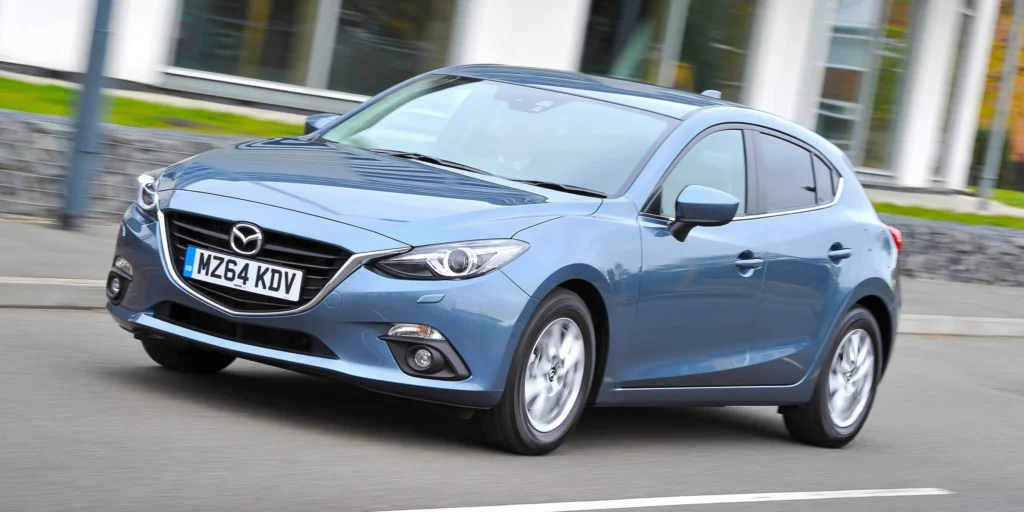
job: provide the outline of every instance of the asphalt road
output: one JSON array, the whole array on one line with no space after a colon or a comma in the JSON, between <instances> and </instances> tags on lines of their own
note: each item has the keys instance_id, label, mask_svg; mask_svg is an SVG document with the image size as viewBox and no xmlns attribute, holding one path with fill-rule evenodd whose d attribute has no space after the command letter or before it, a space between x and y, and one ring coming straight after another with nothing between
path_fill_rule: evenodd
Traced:
<instances>
[{"instance_id":1,"label":"asphalt road","mask_svg":"<svg viewBox=\"0 0 1024 512\"><path fill-rule=\"evenodd\" d=\"M936 488L953 492L945 495L675 506L642 510L704 510L726 512L809 511L1020 511L1024 504L1024 340L903 337L869 423L857 441L843 450L814 449L790 442L775 410L763 408L675 409L600 409L589 411L575 435L555 454L541 458L516 457L491 450L477 441L471 423L396 399L380 397L329 382L240 361L218 376L199 378L174 374L153 365L135 341L117 328L104 312L0 310L0 509L7 511L61 510L132 511L393 510L708 495L873 489Z\"/></svg>"}]
</instances>

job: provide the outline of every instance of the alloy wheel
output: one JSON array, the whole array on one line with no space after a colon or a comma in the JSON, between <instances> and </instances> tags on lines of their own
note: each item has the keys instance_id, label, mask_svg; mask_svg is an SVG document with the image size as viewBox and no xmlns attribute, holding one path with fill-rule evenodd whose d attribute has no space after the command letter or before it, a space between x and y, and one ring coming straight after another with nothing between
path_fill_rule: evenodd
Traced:
<instances>
[{"instance_id":1,"label":"alloy wheel","mask_svg":"<svg viewBox=\"0 0 1024 512\"><path fill-rule=\"evenodd\" d=\"M573 320L563 317L553 321L544 328L538 337L531 352L523 380L525 403L528 420L532 427L538 431L545 433L553 431L565 422L579 397L584 375L585 363L585 342L580 328Z\"/></svg>"}]
</instances>

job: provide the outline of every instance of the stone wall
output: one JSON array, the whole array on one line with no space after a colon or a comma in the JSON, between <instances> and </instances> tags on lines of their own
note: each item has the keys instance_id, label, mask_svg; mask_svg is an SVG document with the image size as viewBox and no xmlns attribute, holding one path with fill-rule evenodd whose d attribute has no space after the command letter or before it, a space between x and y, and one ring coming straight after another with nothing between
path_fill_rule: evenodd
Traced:
<instances>
[{"instance_id":1,"label":"stone wall","mask_svg":"<svg viewBox=\"0 0 1024 512\"><path fill-rule=\"evenodd\" d=\"M887 215L881 215L883 221L900 229L904 237L903 256L901 262L903 274L908 277L961 282L1015 286L1024 286L1024 231L1004 228L966 225Z\"/></svg>"},{"instance_id":2,"label":"stone wall","mask_svg":"<svg viewBox=\"0 0 1024 512\"><path fill-rule=\"evenodd\" d=\"M1024 286L1024 231L936 222L883 214L883 220L898 227L904 235L903 271L908 277L1017 286ZM67 118L32 115L0 110L0 213L45 217L55 217L63 200L68 151L72 141L74 126ZM103 155L91 187L90 215L101 218L116 219L134 198L136 187L135 177L140 173L170 164L197 153L244 139L201 135L167 130L147 130L108 125L103 127Z\"/></svg>"},{"instance_id":3,"label":"stone wall","mask_svg":"<svg viewBox=\"0 0 1024 512\"><path fill-rule=\"evenodd\" d=\"M74 122L67 117L44 116L0 110L0 213L54 218L63 204L69 152L73 144ZM90 188L89 216L101 218L115 218L121 215L136 193L136 178L138 174L171 164L194 154L245 139L210 136L170 130L141 129L105 124L101 131L101 152Z\"/></svg>"}]
</instances>

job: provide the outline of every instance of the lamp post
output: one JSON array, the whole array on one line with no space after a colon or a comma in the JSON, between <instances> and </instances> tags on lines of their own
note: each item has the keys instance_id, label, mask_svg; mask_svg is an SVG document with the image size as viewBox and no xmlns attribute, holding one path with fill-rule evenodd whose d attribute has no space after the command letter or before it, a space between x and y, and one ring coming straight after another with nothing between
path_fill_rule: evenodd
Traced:
<instances>
[{"instance_id":1,"label":"lamp post","mask_svg":"<svg viewBox=\"0 0 1024 512\"><path fill-rule=\"evenodd\" d=\"M103 75L113 0L96 0L93 30L87 70L83 78L83 82L78 99L76 130L66 183L66 193L64 207L60 217L61 225L64 229L78 229L88 201L89 182L95 166L96 156L99 152L99 115L102 101L101 92L104 79Z\"/></svg>"}]
</instances>

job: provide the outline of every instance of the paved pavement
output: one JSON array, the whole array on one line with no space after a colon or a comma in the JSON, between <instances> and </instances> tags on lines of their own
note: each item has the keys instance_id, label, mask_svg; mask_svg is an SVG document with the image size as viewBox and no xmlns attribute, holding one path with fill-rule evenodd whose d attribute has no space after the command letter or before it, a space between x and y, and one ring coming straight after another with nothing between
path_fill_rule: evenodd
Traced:
<instances>
[{"instance_id":1,"label":"paved pavement","mask_svg":"<svg viewBox=\"0 0 1024 512\"><path fill-rule=\"evenodd\" d=\"M114 325L105 312L0 310L0 496L9 511L350 510L373 511L728 494L923 488L952 491L945 495L666 507L653 510L703 510L720 512L819 511L1020 511L1024 496L1024 375L1020 371L1024 345L1017 340L903 337L862 437L843 450L824 450L795 444L787 438L780 418L769 408L674 409L596 409L588 412L578 431L558 452L543 458L516 457L491 450L477 441L472 423L400 400L366 393L334 383L240 361L220 375L196 378L156 368L133 339Z\"/></svg>"}]
</instances>

